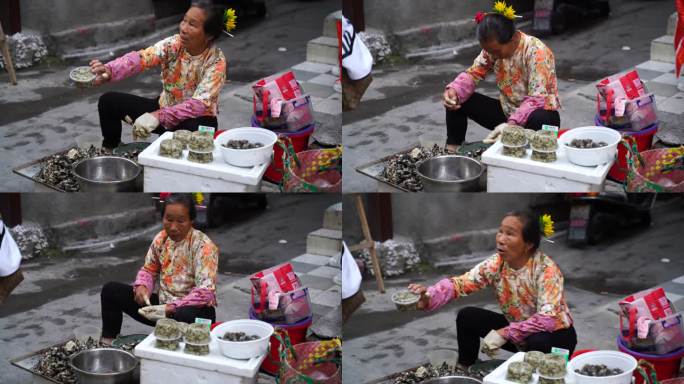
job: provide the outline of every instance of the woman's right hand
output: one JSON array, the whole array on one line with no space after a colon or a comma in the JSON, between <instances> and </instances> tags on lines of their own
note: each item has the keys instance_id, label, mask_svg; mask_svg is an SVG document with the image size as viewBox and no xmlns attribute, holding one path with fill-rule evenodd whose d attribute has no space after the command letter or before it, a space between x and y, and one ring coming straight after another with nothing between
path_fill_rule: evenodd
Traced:
<instances>
[{"instance_id":1,"label":"woman's right hand","mask_svg":"<svg viewBox=\"0 0 684 384\"><path fill-rule=\"evenodd\" d=\"M430 298L427 292L427 288L420 284L413 283L408 285L408 290L413 293L420 296L420 298L417 304L417 308L422 310L428 308L430 302Z\"/></svg>"},{"instance_id":2,"label":"woman's right hand","mask_svg":"<svg viewBox=\"0 0 684 384\"><path fill-rule=\"evenodd\" d=\"M96 79L94 81L94 85L100 85L110 80L111 78L111 71L98 60L92 60L89 64L92 73L96 75Z\"/></svg>"},{"instance_id":3,"label":"woman's right hand","mask_svg":"<svg viewBox=\"0 0 684 384\"><path fill-rule=\"evenodd\" d=\"M148 306L150 305L149 300L150 294L148 290L145 286L140 285L136 287L135 286L134 295L134 299L136 303L142 306Z\"/></svg>"},{"instance_id":4,"label":"woman's right hand","mask_svg":"<svg viewBox=\"0 0 684 384\"><path fill-rule=\"evenodd\" d=\"M460 106L458 96L455 90L451 88L447 88L444 92L442 101L445 108L453 111L457 110L462 107Z\"/></svg>"}]
</instances>

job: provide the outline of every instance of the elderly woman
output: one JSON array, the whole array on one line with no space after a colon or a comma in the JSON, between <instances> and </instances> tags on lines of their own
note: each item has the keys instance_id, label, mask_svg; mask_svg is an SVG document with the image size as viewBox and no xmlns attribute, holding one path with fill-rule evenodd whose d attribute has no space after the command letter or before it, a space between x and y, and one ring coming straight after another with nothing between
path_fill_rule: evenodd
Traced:
<instances>
[{"instance_id":1,"label":"elderly woman","mask_svg":"<svg viewBox=\"0 0 684 384\"><path fill-rule=\"evenodd\" d=\"M110 282L104 285L101 294L102 326L102 342L109 345L120 332L124 313L142 323L153 326L158 319L168 317L182 322L193 323L197 317L215 321L216 291L216 278L218 263L218 248L204 233L191 227L196 215L195 205L191 195L173 194L166 200L163 210L163 229L154 239L146 255L144 266L139 270L135 282L131 285L115 282ZM159 294L152 294L156 279L159 283Z\"/></svg>"},{"instance_id":2,"label":"elderly woman","mask_svg":"<svg viewBox=\"0 0 684 384\"><path fill-rule=\"evenodd\" d=\"M446 109L447 141L446 146L448 151L455 152L465 139L469 118L484 127L494 131L487 136L484 143L493 143L507 124L520 126L534 130L540 130L544 124L559 126L560 122L558 93L554 57L550 49L535 37L527 35L515 28L513 20L516 16L512 7L506 7L503 2L496 2L493 13L479 13L476 18L477 26L476 33L482 50L470 68L458 75L454 81L447 85L443 95L443 104ZM475 92L476 85L490 73L494 73L499 93L498 100Z\"/></svg>"},{"instance_id":3,"label":"elderly woman","mask_svg":"<svg viewBox=\"0 0 684 384\"><path fill-rule=\"evenodd\" d=\"M162 134L167 130L197 130L200 125L217 127L218 99L226 77L226 60L222 52L215 44L224 29L224 8L212 5L211 1L194 1L180 23L179 33L163 40L148 48L132 52L103 65L99 60L90 61L91 71L97 75L95 84L122 80L153 67L161 66L162 90L160 97L151 99L124 93L108 92L99 97L98 108L104 148L112 149L118 146L121 140L122 120L133 122L133 137L147 138L151 132Z\"/></svg>"},{"instance_id":4,"label":"elderly woman","mask_svg":"<svg viewBox=\"0 0 684 384\"><path fill-rule=\"evenodd\" d=\"M528 213L512 212L505 215L496 236L497 253L485 260L463 275L444 279L427 288L419 284L409 284L409 290L421 296L418 305L420 309L433 311L458 298L465 296L489 286L493 286L502 314L476 307L465 307L459 311L456 319L459 356L458 362L466 367L475 363L480 349L480 337L484 338L483 351L492 354L502 347L508 351L529 350L549 352L553 346L567 349L572 353L578 341L563 290L563 276L557 265L539 249L541 234L539 220Z\"/></svg>"}]
</instances>

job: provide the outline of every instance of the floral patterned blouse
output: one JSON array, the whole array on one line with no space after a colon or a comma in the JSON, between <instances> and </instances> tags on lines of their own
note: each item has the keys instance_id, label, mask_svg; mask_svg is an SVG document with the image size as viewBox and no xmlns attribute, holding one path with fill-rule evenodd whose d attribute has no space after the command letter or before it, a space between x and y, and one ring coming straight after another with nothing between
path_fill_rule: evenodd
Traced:
<instances>
[{"instance_id":1,"label":"floral patterned blouse","mask_svg":"<svg viewBox=\"0 0 684 384\"><path fill-rule=\"evenodd\" d=\"M218 112L218 105L219 95L226 78L226 60L221 50L213 44L199 55L193 56L181 45L180 35L175 35L158 42L152 46L145 49L127 54L106 64L112 74L112 81L118 81L154 67L161 66L161 74L163 89L159 99L160 111L160 123L167 128L173 127L185 119L202 116L216 116Z\"/></svg>"},{"instance_id":2,"label":"floral patterned blouse","mask_svg":"<svg viewBox=\"0 0 684 384\"><path fill-rule=\"evenodd\" d=\"M216 279L218 264L218 247L202 231L191 229L185 239L179 242L172 240L163 229L154 239L145 258L145 264L138 273L134 286L143 285L152 293L154 281L159 275L159 295L160 303L167 304L177 307L190 305L199 306L215 306Z\"/></svg>"},{"instance_id":3,"label":"floral patterned blouse","mask_svg":"<svg viewBox=\"0 0 684 384\"><path fill-rule=\"evenodd\" d=\"M536 109L555 110L560 108L555 70L555 62L553 52L537 38L518 31L521 37L518 46L511 58L495 60L483 49L471 66L446 87L456 90L460 103L465 102L472 94L477 84L491 72L495 74L497 85L500 91L500 100L502 108L510 123L524 126L530 114Z\"/></svg>"},{"instance_id":4,"label":"floral patterned blouse","mask_svg":"<svg viewBox=\"0 0 684 384\"><path fill-rule=\"evenodd\" d=\"M569 328L573 323L563 292L563 276L557 265L540 250L521 268L517 270L512 268L497 254L483 261L463 275L444 279L428 289L430 300L429 310L435 310L452 300L472 293L489 286L493 287L502 312L510 324L506 329L507 339L518 342L523 340L532 333L541 332L551 332L561 329Z\"/></svg>"}]
</instances>

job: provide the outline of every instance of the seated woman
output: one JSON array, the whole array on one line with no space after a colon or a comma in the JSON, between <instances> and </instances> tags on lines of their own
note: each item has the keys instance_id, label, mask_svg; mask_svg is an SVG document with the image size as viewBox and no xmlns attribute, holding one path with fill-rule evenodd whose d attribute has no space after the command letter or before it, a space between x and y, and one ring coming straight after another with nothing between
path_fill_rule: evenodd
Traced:
<instances>
[{"instance_id":1,"label":"seated woman","mask_svg":"<svg viewBox=\"0 0 684 384\"><path fill-rule=\"evenodd\" d=\"M545 124L559 126L560 122L558 93L554 57L551 50L535 37L527 35L516 29L513 20L516 16L512 6L506 7L503 2L496 2L493 12L484 14L480 13L476 16L477 27L476 32L482 50L470 68L458 75L454 81L447 85L443 95L443 104L446 109L447 141L446 146L448 151L455 153L465 139L469 118L489 130L495 129L485 138L485 143L493 143L506 124L516 125L538 131ZM499 100L475 92L476 85L490 73L494 72L496 84L499 90Z\"/></svg>"},{"instance_id":2,"label":"seated woman","mask_svg":"<svg viewBox=\"0 0 684 384\"><path fill-rule=\"evenodd\" d=\"M421 296L417 308L433 311L453 300L467 295L489 286L493 286L502 314L475 307L465 307L459 311L456 319L459 356L458 363L469 367L477 361L481 337L484 338L483 352L492 354L502 347L508 351L533 350L549 353L552 347L566 348L572 354L578 340L563 290L563 276L557 265L538 248L541 236L540 221L529 213L512 212L505 215L496 236L497 252L461 276L446 278L427 288L419 284L409 284L409 290Z\"/></svg>"},{"instance_id":3,"label":"seated woman","mask_svg":"<svg viewBox=\"0 0 684 384\"><path fill-rule=\"evenodd\" d=\"M110 282L104 285L101 294L102 326L102 342L109 345L120 332L123 319L122 312L138 321L153 326L158 318L169 317L181 322L194 323L197 317L215 321L216 291L216 277L218 266L218 248L204 233L191 227L196 215L195 204L191 195L173 194L166 200L163 210L163 229L154 239L147 253L144 265L140 270L133 285L116 282ZM152 293L157 277L159 282L159 294Z\"/></svg>"},{"instance_id":4,"label":"seated woman","mask_svg":"<svg viewBox=\"0 0 684 384\"><path fill-rule=\"evenodd\" d=\"M218 99L226 77L226 60L222 52L215 44L225 26L234 27L234 19L225 24L223 8L213 5L211 1L194 1L180 24L180 33L165 39L146 49L132 52L103 65L99 60L90 61L91 71L97 75L95 84L121 80L160 65L163 90L160 97L152 99L119 92L108 92L99 97L98 108L104 148L113 149L120 144L123 119L133 124L133 137L148 138L151 132L162 134L167 130L181 129L195 131L201 125L217 127Z\"/></svg>"}]
</instances>

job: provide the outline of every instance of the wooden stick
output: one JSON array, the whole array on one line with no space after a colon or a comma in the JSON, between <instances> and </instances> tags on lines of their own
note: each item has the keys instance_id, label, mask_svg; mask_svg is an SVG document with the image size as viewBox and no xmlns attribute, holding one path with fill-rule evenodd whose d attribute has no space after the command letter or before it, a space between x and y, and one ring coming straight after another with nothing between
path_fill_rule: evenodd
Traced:
<instances>
[{"instance_id":1,"label":"wooden stick","mask_svg":"<svg viewBox=\"0 0 684 384\"><path fill-rule=\"evenodd\" d=\"M2 28L2 24L0 21L0 44L1 52L4 58L5 66L10 76L10 80L13 85L17 85L17 80L10 53L8 40L5 35Z\"/></svg>"},{"instance_id":2,"label":"wooden stick","mask_svg":"<svg viewBox=\"0 0 684 384\"><path fill-rule=\"evenodd\" d=\"M369 250L372 262L372 265L378 286L378 288L381 293L385 293L384 283L380 266L377 256L374 242L372 239L364 208L361 197L358 193L355 197L357 209L362 228L363 234Z\"/></svg>"}]
</instances>

